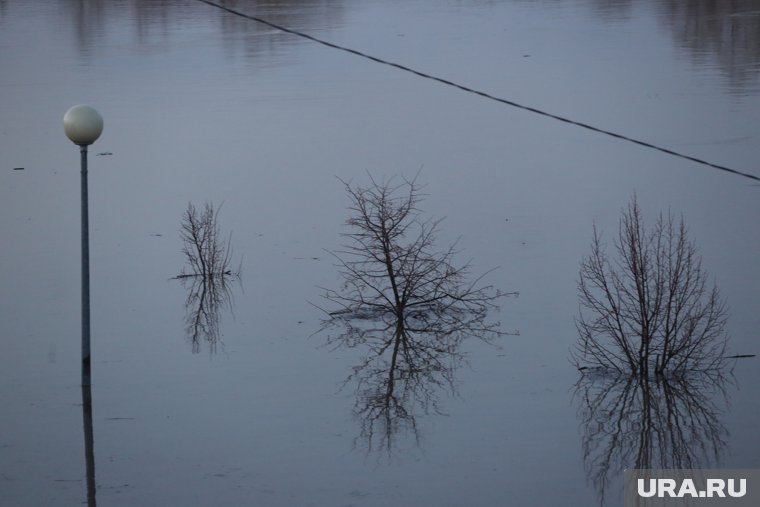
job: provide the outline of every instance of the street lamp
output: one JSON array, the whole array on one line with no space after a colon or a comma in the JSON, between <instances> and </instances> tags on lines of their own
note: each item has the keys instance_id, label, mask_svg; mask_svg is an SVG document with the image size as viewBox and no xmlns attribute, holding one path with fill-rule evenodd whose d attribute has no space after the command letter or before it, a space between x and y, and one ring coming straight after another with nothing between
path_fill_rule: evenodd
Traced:
<instances>
[{"instance_id":1,"label":"street lamp","mask_svg":"<svg viewBox=\"0 0 760 507\"><path fill-rule=\"evenodd\" d=\"M87 159L87 146L95 142L101 134L103 127L103 120L100 114L92 107L85 105L79 105L69 108L63 118L64 132L71 141L80 146L81 162L81 235L82 319L82 386L91 386L90 328L89 266L89 235L88 212Z\"/></svg>"}]
</instances>

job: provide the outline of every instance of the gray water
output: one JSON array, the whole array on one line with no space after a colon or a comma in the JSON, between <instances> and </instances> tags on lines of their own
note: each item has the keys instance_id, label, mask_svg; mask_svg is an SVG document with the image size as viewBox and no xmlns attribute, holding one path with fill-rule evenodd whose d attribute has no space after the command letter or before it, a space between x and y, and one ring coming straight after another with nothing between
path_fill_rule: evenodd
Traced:
<instances>
[{"instance_id":1,"label":"gray water","mask_svg":"<svg viewBox=\"0 0 760 507\"><path fill-rule=\"evenodd\" d=\"M621 210L635 193L648 219L665 210L683 217L730 309L731 352L758 353L760 266L760 187L754 181L570 126L325 47L191 1L0 1L0 340L0 502L4 505L75 505L89 502L79 360L79 153L62 132L61 116L73 104L89 103L105 117L104 135L90 148L90 234L93 360L92 417L95 497L101 505L426 506L483 505L620 505L622 473L639 432L630 420L624 444L602 460L592 457L609 442L592 432L582 401L604 385L586 385L567 357L576 341L578 263L588 254L593 225L613 235ZM760 8L755 1L584 0L294 1L226 3L232 8L502 97L760 176ZM320 333L320 286L335 288L341 283L329 251L339 249L349 201L338 178L364 184L372 176L418 173L427 195L422 207L428 215L442 217L440 245L460 239L462 263L471 258L475 275L490 270L486 282L520 296L505 298L494 317L507 334L494 347L474 339L463 344L469 363L455 370L455 389L432 387L439 411L411 404L416 431L402 425L385 447L368 439L355 409L357 385L346 380L362 357L362 348L333 350ZM185 266L178 231L187 202L223 204L219 220L242 267L241 281L230 284L230 303L219 312L219 342L194 348L186 328L188 287L173 279ZM706 390L703 409L712 425L692 439L694 465L760 469L758 370L756 358L738 362L722 394Z\"/></svg>"}]
</instances>

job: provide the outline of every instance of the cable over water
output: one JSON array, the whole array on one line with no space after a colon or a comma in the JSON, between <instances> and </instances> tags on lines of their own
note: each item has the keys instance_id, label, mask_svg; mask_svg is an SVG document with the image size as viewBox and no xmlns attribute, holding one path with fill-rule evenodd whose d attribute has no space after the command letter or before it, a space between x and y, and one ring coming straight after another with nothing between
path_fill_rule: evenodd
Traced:
<instances>
[{"instance_id":1,"label":"cable over water","mask_svg":"<svg viewBox=\"0 0 760 507\"><path fill-rule=\"evenodd\" d=\"M330 48L352 54L377 63L395 68L422 78L428 79L499 103L527 111L582 128L664 153L702 165L760 182L760 177L750 173L744 172L722 165L714 163L641 140L630 137L585 123L551 113L506 99L439 77L408 67L404 65L379 58L354 49L329 42L307 34L271 22L265 19L242 12L209 0L197 0L197 1L249 20L254 21L285 33L291 34Z\"/></svg>"}]
</instances>

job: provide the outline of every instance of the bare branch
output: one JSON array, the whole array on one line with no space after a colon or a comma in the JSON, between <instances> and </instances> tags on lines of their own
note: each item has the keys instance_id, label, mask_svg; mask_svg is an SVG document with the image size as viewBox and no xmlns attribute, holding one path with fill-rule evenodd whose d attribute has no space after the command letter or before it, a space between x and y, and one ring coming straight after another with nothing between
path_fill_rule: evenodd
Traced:
<instances>
[{"instance_id":1,"label":"bare branch","mask_svg":"<svg viewBox=\"0 0 760 507\"><path fill-rule=\"evenodd\" d=\"M580 314L576 322L580 338L573 352L575 364L642 376L672 374L682 375L688 372L714 370L725 367L727 338L725 331L727 309L716 287L708 288L707 275L702 268L696 245L689 238L683 219L676 223L672 215L661 215L649 232L645 229L640 208L635 195L621 217L618 234L614 241L615 259L611 261L595 227L590 255L581 263L579 284Z\"/></svg>"}]
</instances>

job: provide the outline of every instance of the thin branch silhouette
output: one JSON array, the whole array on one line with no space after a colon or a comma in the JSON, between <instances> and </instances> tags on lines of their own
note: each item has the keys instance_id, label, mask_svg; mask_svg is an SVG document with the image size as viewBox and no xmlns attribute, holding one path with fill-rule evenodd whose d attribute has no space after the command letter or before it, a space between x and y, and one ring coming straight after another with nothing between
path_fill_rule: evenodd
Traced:
<instances>
[{"instance_id":1,"label":"thin branch silhouette","mask_svg":"<svg viewBox=\"0 0 760 507\"><path fill-rule=\"evenodd\" d=\"M186 311L185 324L187 338L191 345L193 354L200 352L201 344L205 342L208 346L210 353L215 353L221 340L220 325L220 312L224 307L232 311L233 299L229 282L234 279L240 281L242 258L236 270L231 269L230 264L232 257L231 233L224 240L218 224L218 214L221 207L215 208L212 202L207 202L201 212L190 202L182 218L180 233L187 265L177 277L189 292L185 302Z\"/></svg>"},{"instance_id":2,"label":"thin branch silhouette","mask_svg":"<svg viewBox=\"0 0 760 507\"><path fill-rule=\"evenodd\" d=\"M497 301L507 295L492 286L482 284L485 274L470 281L469 264L459 267L454 264L454 258L459 252L455 244L440 250L436 245L436 234L441 220L423 218L419 206L422 197L421 188L415 179L386 179L378 181L370 176L370 184L365 187L341 181L351 201L347 223L350 230L343 235L345 242L340 250L331 252L343 282L338 289L324 289L323 298L334 308L323 309L326 315L317 333L327 334L326 343L335 349L361 347L365 354L342 385L355 384L356 396L353 413L360 422L360 432L354 443L354 447L363 447L367 453L380 452L390 458L401 449L403 441L419 446L422 437L416 418L422 414L441 414L440 397L444 393L457 396L455 372L467 359L460 346L467 339L474 338L492 344L506 333L500 330L500 323L488 320L490 312L498 308Z\"/></svg>"},{"instance_id":3,"label":"thin branch silhouette","mask_svg":"<svg viewBox=\"0 0 760 507\"><path fill-rule=\"evenodd\" d=\"M614 241L614 257L609 257L601 237L595 226L590 255L582 261L578 286L581 309L576 323L580 338L572 354L577 367L606 369L625 375L683 375L690 372L721 370L727 365L726 307L715 284L710 286L695 244L689 237L683 218L677 223L672 215L660 215L653 227L647 230L644 225L640 208L635 195L621 217L617 236Z\"/></svg>"},{"instance_id":4,"label":"thin branch silhouette","mask_svg":"<svg viewBox=\"0 0 760 507\"><path fill-rule=\"evenodd\" d=\"M588 480L595 487L601 506L609 497L609 488L613 478L620 477L625 469L693 469L718 467L727 444L728 431L722 421L722 416L729 404L727 389L733 378L716 369L678 377L656 376L652 377L613 375L592 371L581 375L574 387L574 396L581 421L583 460Z\"/></svg>"}]
</instances>

